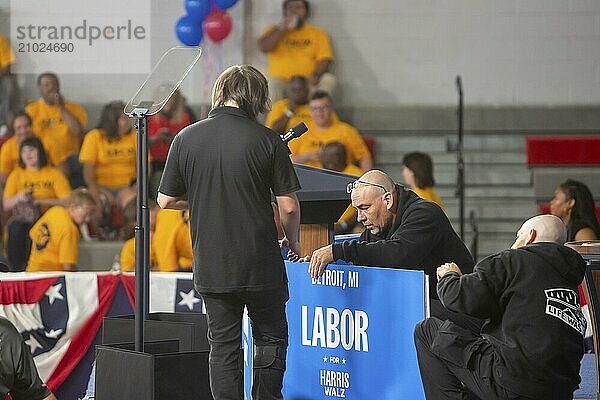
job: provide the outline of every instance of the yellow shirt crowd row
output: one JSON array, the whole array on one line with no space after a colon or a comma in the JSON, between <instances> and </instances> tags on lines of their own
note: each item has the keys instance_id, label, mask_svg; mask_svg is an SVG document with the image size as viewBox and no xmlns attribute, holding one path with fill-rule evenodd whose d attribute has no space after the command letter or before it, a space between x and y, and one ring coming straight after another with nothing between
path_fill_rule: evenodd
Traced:
<instances>
[{"instance_id":1,"label":"yellow shirt crowd row","mask_svg":"<svg viewBox=\"0 0 600 400\"><path fill-rule=\"evenodd\" d=\"M27 268L27 272L48 271L62 271L65 264L77 265L79 257L80 232L66 209L60 206L56 206L51 208L40 217L30 230L30 237L33 241ZM151 240L151 266L163 272L170 272L191 269L192 263L192 245L188 221L189 217L188 213L176 210L159 210L157 216L156 227ZM125 242L120 255L121 271L134 271L135 261L135 239L133 238Z\"/></svg>"}]
</instances>

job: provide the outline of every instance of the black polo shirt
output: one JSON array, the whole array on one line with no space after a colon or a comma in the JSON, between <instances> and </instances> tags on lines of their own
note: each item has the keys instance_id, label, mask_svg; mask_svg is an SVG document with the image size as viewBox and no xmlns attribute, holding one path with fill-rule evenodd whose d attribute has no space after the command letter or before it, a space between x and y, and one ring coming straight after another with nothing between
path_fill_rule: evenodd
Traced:
<instances>
[{"instance_id":1,"label":"black polo shirt","mask_svg":"<svg viewBox=\"0 0 600 400\"><path fill-rule=\"evenodd\" d=\"M287 283L287 279L277 240L277 233L271 205L271 190L276 196L295 192L301 188L289 157L288 149L276 133L249 118L244 111L233 107L220 107L211 111L208 118L187 127L176 136L170 148L159 189L161 193L174 197L187 196L190 208L190 223L194 258L193 267L195 289L201 293L214 293L247 290L266 290L278 288Z\"/></svg>"},{"instance_id":2,"label":"black polo shirt","mask_svg":"<svg viewBox=\"0 0 600 400\"><path fill-rule=\"evenodd\" d=\"M23 340L20 333L16 329L11 322L4 318L0 317L0 399L4 400L6 395L10 393L13 400L40 400L45 398L51 394L50 390L44 385L39 376L28 345Z\"/></svg>"}]
</instances>

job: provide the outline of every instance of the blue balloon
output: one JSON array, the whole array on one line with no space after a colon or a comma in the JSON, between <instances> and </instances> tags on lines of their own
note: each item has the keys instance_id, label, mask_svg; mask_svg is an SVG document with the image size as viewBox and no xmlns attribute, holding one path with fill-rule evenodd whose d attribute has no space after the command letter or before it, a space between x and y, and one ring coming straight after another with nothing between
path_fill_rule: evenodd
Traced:
<instances>
[{"instance_id":1,"label":"blue balloon","mask_svg":"<svg viewBox=\"0 0 600 400\"><path fill-rule=\"evenodd\" d=\"M194 21L200 25L204 19L210 14L211 10L211 4L210 0L185 0L184 6L187 12L187 16Z\"/></svg>"},{"instance_id":2,"label":"blue balloon","mask_svg":"<svg viewBox=\"0 0 600 400\"><path fill-rule=\"evenodd\" d=\"M215 0L215 3L217 7L223 10L230 8L237 3L238 0Z\"/></svg>"},{"instance_id":3,"label":"blue balloon","mask_svg":"<svg viewBox=\"0 0 600 400\"><path fill-rule=\"evenodd\" d=\"M203 39L203 35L202 26L187 16L187 15L180 18L177 22L175 28L176 35L180 42L188 46L198 46Z\"/></svg>"}]
</instances>

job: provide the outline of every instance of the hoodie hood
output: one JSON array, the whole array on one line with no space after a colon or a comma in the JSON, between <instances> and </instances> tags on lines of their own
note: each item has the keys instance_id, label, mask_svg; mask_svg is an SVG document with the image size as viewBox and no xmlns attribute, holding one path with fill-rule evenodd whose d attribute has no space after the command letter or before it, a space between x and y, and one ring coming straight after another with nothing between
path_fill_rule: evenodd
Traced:
<instances>
[{"instance_id":1,"label":"hoodie hood","mask_svg":"<svg viewBox=\"0 0 600 400\"><path fill-rule=\"evenodd\" d=\"M396 184L396 190L398 202L397 211L394 222L390 228L385 235L388 240L392 235L399 227L401 224L403 219L403 215L410 205L417 201L422 200L418 195L408 188L400 184Z\"/></svg>"},{"instance_id":2,"label":"hoodie hood","mask_svg":"<svg viewBox=\"0 0 600 400\"><path fill-rule=\"evenodd\" d=\"M523 247L519 250L532 253L541 258L556 271L567 280L578 286L582 281L584 277L586 266L585 261L579 253L568 247L554 243L548 242L538 242Z\"/></svg>"}]
</instances>

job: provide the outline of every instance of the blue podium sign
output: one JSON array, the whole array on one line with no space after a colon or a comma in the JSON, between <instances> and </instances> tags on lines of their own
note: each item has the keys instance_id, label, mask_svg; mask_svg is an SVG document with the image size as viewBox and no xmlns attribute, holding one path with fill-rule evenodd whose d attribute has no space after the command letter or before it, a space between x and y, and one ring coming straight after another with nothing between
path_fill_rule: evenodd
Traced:
<instances>
[{"instance_id":1,"label":"blue podium sign","mask_svg":"<svg viewBox=\"0 0 600 400\"><path fill-rule=\"evenodd\" d=\"M308 272L308 263L286 263L290 290L290 299L287 305L287 314L289 326L289 345L287 359L287 369L284 382L284 397L289 400L338 399L424 399L413 340L413 331L415 324L424 318L424 276L422 271L415 271L344 265L330 265L321 278L313 282Z\"/></svg>"}]
</instances>

